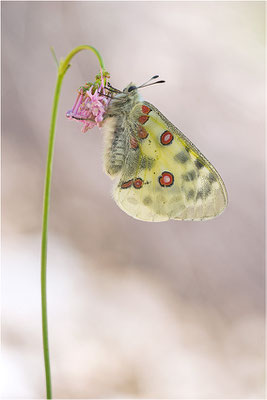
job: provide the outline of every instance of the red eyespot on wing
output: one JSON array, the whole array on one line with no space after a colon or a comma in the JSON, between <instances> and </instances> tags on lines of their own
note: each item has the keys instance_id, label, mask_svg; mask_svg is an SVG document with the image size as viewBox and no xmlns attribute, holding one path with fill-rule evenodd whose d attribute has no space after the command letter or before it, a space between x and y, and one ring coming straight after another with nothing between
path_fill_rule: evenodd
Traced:
<instances>
[{"instance_id":1,"label":"red eyespot on wing","mask_svg":"<svg viewBox=\"0 0 267 400\"><path fill-rule=\"evenodd\" d=\"M160 140L161 144L166 145L171 144L171 143L173 140L173 136L171 132L167 131L163 132L160 138Z\"/></svg>"},{"instance_id":2,"label":"red eyespot on wing","mask_svg":"<svg viewBox=\"0 0 267 400\"><path fill-rule=\"evenodd\" d=\"M139 126L138 133L138 137L142 139L144 139L148 137L148 132L141 126Z\"/></svg>"},{"instance_id":3,"label":"red eyespot on wing","mask_svg":"<svg viewBox=\"0 0 267 400\"><path fill-rule=\"evenodd\" d=\"M147 114L152 111L148 106L144 105L142 105L142 112L145 114Z\"/></svg>"},{"instance_id":4,"label":"red eyespot on wing","mask_svg":"<svg viewBox=\"0 0 267 400\"><path fill-rule=\"evenodd\" d=\"M132 179L126 182L124 182L121 184L121 188L124 189L131 187L133 183L133 180Z\"/></svg>"},{"instance_id":5,"label":"red eyespot on wing","mask_svg":"<svg viewBox=\"0 0 267 400\"><path fill-rule=\"evenodd\" d=\"M130 139L130 147L134 149L137 149L138 147L138 142L135 137L131 136Z\"/></svg>"},{"instance_id":6,"label":"red eyespot on wing","mask_svg":"<svg viewBox=\"0 0 267 400\"><path fill-rule=\"evenodd\" d=\"M161 186L166 187L167 187L171 186L174 182L174 175L169 172L166 171L162 173L162 174L159 178L159 182Z\"/></svg>"},{"instance_id":7,"label":"red eyespot on wing","mask_svg":"<svg viewBox=\"0 0 267 400\"><path fill-rule=\"evenodd\" d=\"M133 182L133 184L134 188L139 189L143 186L143 180L140 178L136 178Z\"/></svg>"},{"instance_id":8,"label":"red eyespot on wing","mask_svg":"<svg viewBox=\"0 0 267 400\"><path fill-rule=\"evenodd\" d=\"M138 120L140 122L138 123L144 124L148 121L149 117L150 116L145 115L141 115L143 116L140 116Z\"/></svg>"}]
</instances>

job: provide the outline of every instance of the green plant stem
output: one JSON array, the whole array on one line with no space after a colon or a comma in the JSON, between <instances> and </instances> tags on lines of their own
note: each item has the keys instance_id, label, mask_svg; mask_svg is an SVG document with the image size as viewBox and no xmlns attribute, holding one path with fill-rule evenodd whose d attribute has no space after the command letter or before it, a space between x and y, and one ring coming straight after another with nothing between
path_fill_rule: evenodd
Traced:
<instances>
[{"instance_id":1,"label":"green plant stem","mask_svg":"<svg viewBox=\"0 0 267 400\"><path fill-rule=\"evenodd\" d=\"M48 330L47 307L47 255L48 221L50 201L52 170L53 155L54 151L55 131L59 99L63 78L70 65L70 61L76 54L82 50L90 50L94 52L98 59L102 69L104 69L103 61L99 53L94 47L87 45L81 45L72 50L65 59L60 61L58 68L58 73L53 102L50 129L47 158L45 182L43 206L42 242L41 247L41 296L42 318L43 347L46 381L46 389L47 399L52 399L52 389L50 364L49 349Z\"/></svg>"}]
</instances>

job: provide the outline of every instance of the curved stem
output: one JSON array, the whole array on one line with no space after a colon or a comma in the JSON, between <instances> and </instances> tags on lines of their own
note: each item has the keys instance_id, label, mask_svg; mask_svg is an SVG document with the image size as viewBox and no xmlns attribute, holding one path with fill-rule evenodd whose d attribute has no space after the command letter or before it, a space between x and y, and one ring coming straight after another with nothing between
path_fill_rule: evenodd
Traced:
<instances>
[{"instance_id":1,"label":"curved stem","mask_svg":"<svg viewBox=\"0 0 267 400\"><path fill-rule=\"evenodd\" d=\"M102 58L99 53L94 47L87 45L83 45L77 47L71 51L65 59L60 62L58 69L58 73L53 102L52 111L47 158L45 182L43 206L42 242L41 247L41 296L42 318L43 347L45 370L47 399L52 399L51 371L50 367L49 346L48 335L47 306L47 292L46 288L47 276L47 244L48 224L48 220L50 200L52 169L55 135L55 130L59 100L62 83L64 76L70 65L69 64L71 60L76 54L82 50L90 50L94 52L98 59L102 70L104 66Z\"/></svg>"},{"instance_id":2,"label":"curved stem","mask_svg":"<svg viewBox=\"0 0 267 400\"><path fill-rule=\"evenodd\" d=\"M64 75L69 66L69 63L74 56L75 55L79 52L83 50L90 50L94 52L94 53L97 57L101 68L104 69L104 64L102 58L100 54L94 47L87 45L81 45L72 50L63 62L60 64L58 73Z\"/></svg>"}]
</instances>

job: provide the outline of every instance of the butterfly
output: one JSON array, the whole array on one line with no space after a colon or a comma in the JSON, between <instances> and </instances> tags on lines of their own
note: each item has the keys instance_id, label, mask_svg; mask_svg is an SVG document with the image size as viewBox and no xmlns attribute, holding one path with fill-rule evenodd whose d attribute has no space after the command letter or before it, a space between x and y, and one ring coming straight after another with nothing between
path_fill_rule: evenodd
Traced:
<instances>
[{"instance_id":1,"label":"butterfly","mask_svg":"<svg viewBox=\"0 0 267 400\"><path fill-rule=\"evenodd\" d=\"M171 219L180 220L205 220L213 218L221 214L227 205L227 193L223 180L212 165L188 138L165 117L155 106L141 99L138 89L149 85L150 80L144 84L138 87L131 82L123 91L113 88L110 84L108 88L112 94L112 99L109 104L103 125L105 141L104 158L104 167L107 174L112 178L116 178L113 194L114 199L118 206L129 215L139 220L157 222ZM156 74L152 79L159 78ZM165 82L159 81L150 84Z\"/></svg>"}]
</instances>

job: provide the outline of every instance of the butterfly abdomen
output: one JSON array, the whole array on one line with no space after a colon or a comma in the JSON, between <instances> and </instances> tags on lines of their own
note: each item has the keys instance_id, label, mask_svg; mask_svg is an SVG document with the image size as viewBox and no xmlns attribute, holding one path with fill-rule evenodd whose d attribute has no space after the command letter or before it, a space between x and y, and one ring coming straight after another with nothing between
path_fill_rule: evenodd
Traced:
<instances>
[{"instance_id":1,"label":"butterfly abdomen","mask_svg":"<svg viewBox=\"0 0 267 400\"><path fill-rule=\"evenodd\" d=\"M105 157L104 165L106 173L112 177L118 174L122 167L125 160L125 155L127 151L127 146L125 134L121 121L116 117L111 117L106 119L104 126L105 140L106 141L104 159Z\"/></svg>"}]
</instances>

